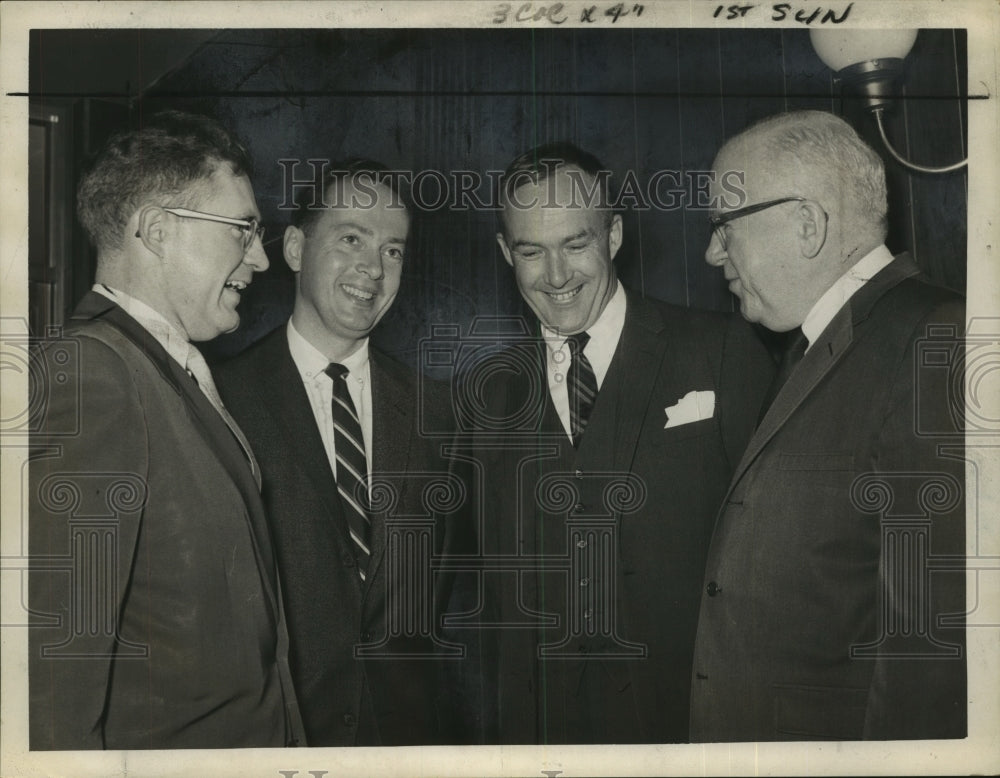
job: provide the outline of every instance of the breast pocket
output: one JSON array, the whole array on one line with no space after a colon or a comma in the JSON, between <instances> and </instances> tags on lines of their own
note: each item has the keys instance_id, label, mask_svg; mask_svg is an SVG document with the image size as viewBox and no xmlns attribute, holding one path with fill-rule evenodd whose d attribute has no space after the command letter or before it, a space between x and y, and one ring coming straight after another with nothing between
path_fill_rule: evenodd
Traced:
<instances>
[{"instance_id":1,"label":"breast pocket","mask_svg":"<svg viewBox=\"0 0 1000 778\"><path fill-rule=\"evenodd\" d=\"M852 453L836 452L825 452L821 453L781 453L779 461L779 469L787 471L852 471L854 466L854 459Z\"/></svg>"},{"instance_id":2,"label":"breast pocket","mask_svg":"<svg viewBox=\"0 0 1000 778\"><path fill-rule=\"evenodd\" d=\"M854 476L854 458L852 454L843 452L801 453L786 453L780 453L777 464L778 472L771 472L775 484L779 484L783 496L792 503L815 510L820 506L832 507L849 505L851 484Z\"/></svg>"},{"instance_id":3,"label":"breast pocket","mask_svg":"<svg viewBox=\"0 0 1000 778\"><path fill-rule=\"evenodd\" d=\"M663 449L667 455L682 455L695 439L718 434L718 427L715 418L708 418L664 429L663 424L645 436L651 447Z\"/></svg>"}]
</instances>

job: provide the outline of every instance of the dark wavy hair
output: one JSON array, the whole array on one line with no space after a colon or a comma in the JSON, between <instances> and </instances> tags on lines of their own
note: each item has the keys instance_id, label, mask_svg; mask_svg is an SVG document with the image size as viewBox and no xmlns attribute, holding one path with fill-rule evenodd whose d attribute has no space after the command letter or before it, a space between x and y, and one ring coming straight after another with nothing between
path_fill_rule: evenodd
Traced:
<instances>
[{"instance_id":1,"label":"dark wavy hair","mask_svg":"<svg viewBox=\"0 0 1000 778\"><path fill-rule=\"evenodd\" d=\"M77 216L98 250L114 250L121 247L125 225L134 212L147 202L176 206L190 206L199 193L197 184L209 178L221 164L229 164L234 175L252 175L252 160L246 147L237 137L212 118L172 110L156 114L139 129L113 135L93 159L77 190Z\"/></svg>"}]
</instances>

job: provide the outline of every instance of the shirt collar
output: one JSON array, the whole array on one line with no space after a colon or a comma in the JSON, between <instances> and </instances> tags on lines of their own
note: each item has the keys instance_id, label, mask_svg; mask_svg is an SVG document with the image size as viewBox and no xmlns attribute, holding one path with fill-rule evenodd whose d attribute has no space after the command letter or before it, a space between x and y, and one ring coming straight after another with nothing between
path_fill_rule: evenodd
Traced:
<instances>
[{"instance_id":1,"label":"shirt collar","mask_svg":"<svg viewBox=\"0 0 1000 778\"><path fill-rule=\"evenodd\" d=\"M312 381L319 375L324 374L331 361L302 335L296 329L290 318L287 329L287 335L290 352L303 380ZM361 379L365 374L369 359L369 343L368 338L364 338L359 348L341 362L348 370L350 375Z\"/></svg>"},{"instance_id":2,"label":"shirt collar","mask_svg":"<svg viewBox=\"0 0 1000 778\"><path fill-rule=\"evenodd\" d=\"M160 313L142 301L120 290L101 283L93 284L92 290L113 301L155 338L171 357L183 367L187 364L188 351L191 346L188 339Z\"/></svg>"},{"instance_id":3,"label":"shirt collar","mask_svg":"<svg viewBox=\"0 0 1000 778\"><path fill-rule=\"evenodd\" d=\"M827 326L852 296L879 272L893 261L894 257L885 245L880 245L862 258L844 273L817 301L807 315L801 327L811 346Z\"/></svg>"},{"instance_id":4,"label":"shirt collar","mask_svg":"<svg viewBox=\"0 0 1000 778\"><path fill-rule=\"evenodd\" d=\"M625 289L620 283L599 317L586 331L590 338L584 351L592 368L599 387L603 384L625 326L625 314L626 302ZM557 334L543 325L542 336L548 351L548 367L559 372L558 366L563 363L564 354L556 354L562 351L566 344L566 336Z\"/></svg>"},{"instance_id":5,"label":"shirt collar","mask_svg":"<svg viewBox=\"0 0 1000 778\"><path fill-rule=\"evenodd\" d=\"M589 356L592 347L595 353L614 352L625 325L625 288L616 281L617 288L598 318L586 331L590 338L586 350ZM558 334L555 330L550 329L542 324L542 336L551 353L561 350L566 341L566 336Z\"/></svg>"}]
</instances>

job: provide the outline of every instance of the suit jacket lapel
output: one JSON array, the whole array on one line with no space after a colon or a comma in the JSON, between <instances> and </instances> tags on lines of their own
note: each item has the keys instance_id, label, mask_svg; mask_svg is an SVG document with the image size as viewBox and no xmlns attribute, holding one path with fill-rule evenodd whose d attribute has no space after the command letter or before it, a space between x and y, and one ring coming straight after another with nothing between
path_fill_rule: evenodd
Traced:
<instances>
[{"instance_id":1,"label":"suit jacket lapel","mask_svg":"<svg viewBox=\"0 0 1000 778\"><path fill-rule=\"evenodd\" d=\"M237 485L244 491L248 505L255 501L250 493L256 493L259 502L259 488L240 445L218 412L197 385L178 363L171 357L155 338L113 301L93 292L86 296L74 314L72 319L99 319L113 326L142 350L163 378L184 400L189 410L200 422L195 425L205 441L215 452Z\"/></svg>"},{"instance_id":2,"label":"suit jacket lapel","mask_svg":"<svg viewBox=\"0 0 1000 778\"><path fill-rule=\"evenodd\" d=\"M182 370L183 382L172 366L176 363L151 333L146 330L113 301L103 295L91 291L86 294L71 315L71 320L79 321L100 320L113 326L144 352L147 357L167 383L180 394L184 394L183 385L190 385L190 378Z\"/></svg>"},{"instance_id":3,"label":"suit jacket lapel","mask_svg":"<svg viewBox=\"0 0 1000 778\"><path fill-rule=\"evenodd\" d=\"M161 376L183 399L199 433L218 458L242 494L246 505L251 533L273 612L277 614L275 565L269 531L263 512L258 486L242 448L216 409L179 364L173 359L153 336L114 302L92 291L86 295L72 316L73 320L101 320L114 327L139 348L155 367Z\"/></svg>"},{"instance_id":4,"label":"suit jacket lapel","mask_svg":"<svg viewBox=\"0 0 1000 778\"><path fill-rule=\"evenodd\" d=\"M752 437L733 478L741 474L823 378L840 360L852 342L853 330L849 307L845 307L833 319L816 342L811 347L777 396Z\"/></svg>"},{"instance_id":5,"label":"suit jacket lapel","mask_svg":"<svg viewBox=\"0 0 1000 778\"><path fill-rule=\"evenodd\" d=\"M762 450L823 379L847 353L855 339L860 335L857 328L867 319L875 303L889 290L906 278L919 274L919 270L907 254L902 254L864 285L835 316L813 344L777 396L752 438L732 478L730 490Z\"/></svg>"},{"instance_id":6,"label":"suit jacket lapel","mask_svg":"<svg viewBox=\"0 0 1000 778\"><path fill-rule=\"evenodd\" d=\"M619 397L624 396L624 382L628 383L628 396L632 398L627 407L603 408L617 414L617 432L614 448L613 468L620 472L630 471L637 448L637 443L646 416L646 412L666 349L666 339L660 336L664 325L657 311L639 296L629 292L627 296L626 318L620 340L597 402L599 407L602 394L610 381L616 381L615 394Z\"/></svg>"},{"instance_id":7,"label":"suit jacket lapel","mask_svg":"<svg viewBox=\"0 0 1000 778\"><path fill-rule=\"evenodd\" d=\"M397 506L402 504L408 480L397 475L407 472L414 425L411 410L415 398L410 387L400 381L385 368L383 360L388 359L373 349L369 351L373 417L372 434L372 473L376 478L380 474L396 474L391 485L399 490ZM385 515L372 515L372 551L367 579L370 588L383 561L387 542L385 519L393 517Z\"/></svg>"},{"instance_id":8,"label":"suit jacket lapel","mask_svg":"<svg viewBox=\"0 0 1000 778\"><path fill-rule=\"evenodd\" d=\"M342 508L334 477L309 399L302 382L301 375L292 358L288 345L286 328L282 325L262 343L258 362L261 372L261 380L256 384L265 409L275 420L285 439L287 450L307 476L332 516L341 516Z\"/></svg>"}]
</instances>

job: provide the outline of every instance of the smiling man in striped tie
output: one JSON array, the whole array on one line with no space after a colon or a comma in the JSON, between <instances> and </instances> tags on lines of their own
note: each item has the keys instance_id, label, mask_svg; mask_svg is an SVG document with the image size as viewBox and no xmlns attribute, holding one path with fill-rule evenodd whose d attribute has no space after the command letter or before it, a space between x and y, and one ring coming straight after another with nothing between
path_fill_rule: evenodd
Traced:
<instances>
[{"instance_id":1,"label":"smiling man in striped tie","mask_svg":"<svg viewBox=\"0 0 1000 778\"><path fill-rule=\"evenodd\" d=\"M292 670L311 746L432 744L452 737L438 723L436 669L428 636L412 632L400 637L396 625L425 617L435 592L414 589L398 575L390 526L393 516L423 516L422 483L447 473L447 464L437 458L434 444L418 435L417 376L369 345L369 335L395 301L404 267L411 215L386 168L370 160L355 159L329 166L320 190L302 192L284 236L284 258L296 276L296 296L291 320L218 370L220 387L227 405L245 430L261 462L264 498L275 537L289 622ZM437 398L426 384L422 412L444 411L445 397ZM392 494L388 507L371 496L382 494L384 485ZM442 526L432 533L440 553L445 534ZM376 645L381 656L368 660L359 657Z\"/></svg>"},{"instance_id":2,"label":"smiling man in striped tie","mask_svg":"<svg viewBox=\"0 0 1000 778\"><path fill-rule=\"evenodd\" d=\"M695 311L651 300L622 287L615 272L615 258L625 241L622 219L607 198L609 170L592 155L564 141L535 148L514 160L505 172L499 248L538 323L531 335L496 355L498 370L485 366L479 417L471 425L483 433L471 449L484 460L483 548L500 569L485 574L490 634L496 637L496 737L503 743L679 742L687 740L691 657L704 561L716 506L751 430L771 369L765 353L739 317Z\"/></svg>"}]
</instances>

